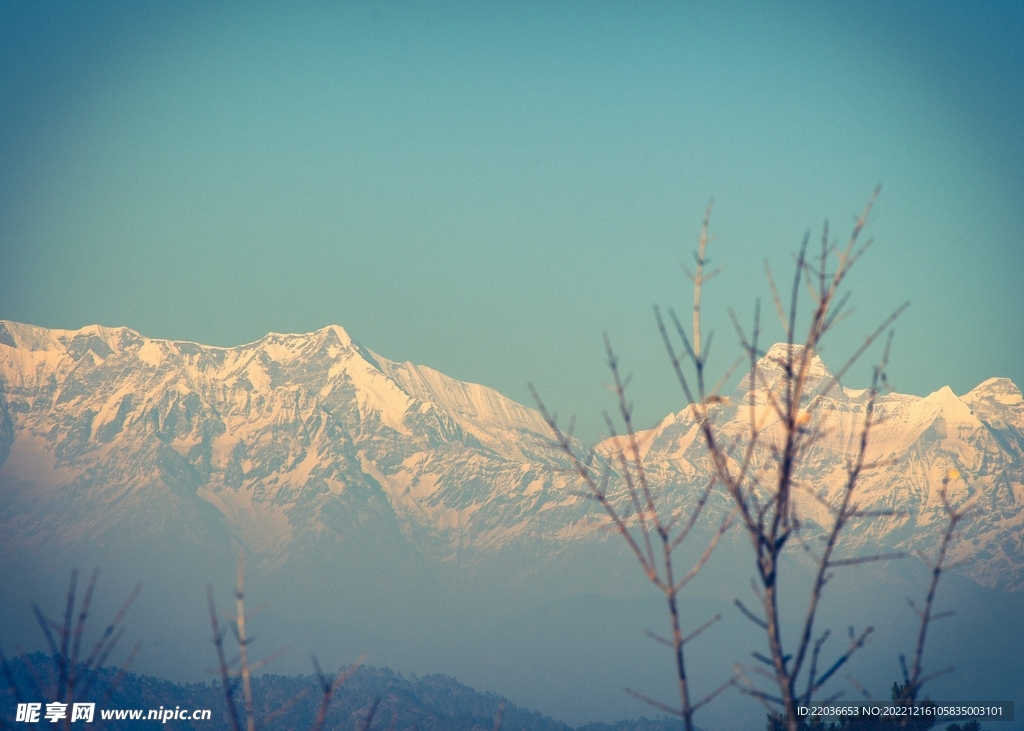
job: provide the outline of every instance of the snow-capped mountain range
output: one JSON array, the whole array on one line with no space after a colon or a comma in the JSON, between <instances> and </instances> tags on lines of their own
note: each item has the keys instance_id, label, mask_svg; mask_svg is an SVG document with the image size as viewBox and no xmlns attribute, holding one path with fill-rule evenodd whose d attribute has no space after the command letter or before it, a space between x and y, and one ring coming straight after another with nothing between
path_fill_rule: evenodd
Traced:
<instances>
[{"instance_id":1,"label":"snow-capped mountain range","mask_svg":"<svg viewBox=\"0 0 1024 731\"><path fill-rule=\"evenodd\" d=\"M0 323L0 556L67 551L84 542L130 550L137 541L239 544L260 566L282 567L305 550L328 551L367 530L392 537L432 560L481 557L516 545L543 553L577 541L605 540L599 508L587 500L539 414L484 386L459 382L425 366L392 362L360 346L338 325L299 335L270 334L256 342L230 349L148 338L126 328L87 327L77 331L55 330L4 321ZM947 387L925 397L891 393L880 398L876 408L883 421L871 433L869 459L885 465L866 474L857 492L861 507L897 511L853 530L847 549L931 550L943 525L941 479L955 468L966 478L951 485L953 505L971 509L953 553L961 572L983 585L1012 591L1024 587L1024 407L1020 390L1008 379L992 378L959 398ZM864 417L866 393L837 386L820 393L833 376L815 356L810 393L816 428L823 433L806 457L799 483L829 500L843 483L845 465ZM640 435L648 471L670 509L689 504L708 476L699 433L690 412L685 409ZM747 380L713 414L723 432L743 433L748 422ZM766 409L764 391L780 378L775 345L763 359L758 408ZM804 517L825 523L819 500L801 500ZM595 450L608 455L610 441Z\"/></svg>"}]
</instances>

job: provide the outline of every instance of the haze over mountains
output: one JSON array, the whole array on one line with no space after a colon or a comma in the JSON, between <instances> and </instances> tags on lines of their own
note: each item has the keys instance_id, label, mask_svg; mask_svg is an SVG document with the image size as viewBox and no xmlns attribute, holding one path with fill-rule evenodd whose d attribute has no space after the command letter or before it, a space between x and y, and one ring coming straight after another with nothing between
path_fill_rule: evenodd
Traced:
<instances>
[{"instance_id":1,"label":"haze over mountains","mask_svg":"<svg viewBox=\"0 0 1024 731\"><path fill-rule=\"evenodd\" d=\"M539 414L483 386L459 382L427 367L392 362L362 347L337 325L301 335L272 335L232 349L148 338L127 328L47 329L3 320L0 329L0 563L9 632L5 644L28 635L30 623L11 606L32 594L57 596L69 566L97 563L126 583L145 578L151 613L161 616L168 672L175 675L203 643L201 588L208 580L227 588L235 552L243 550L256 588L272 602L270 625L302 648L325 643L344 656L380 642L379 664L428 664L444 648L463 660L437 660L466 683L495 684L518 659L490 656L485 644L520 645L539 615L549 617L556 604L596 594L622 605L614 610L583 609L598 624L625 612L642 585L594 503L587 500ZM954 467L965 476L950 496L954 505L971 509L953 553L962 577L1014 603L1024 583L1024 403L1019 388L1007 379L991 378L959 398L946 387L925 397L888 393L876 407L884 420L872 433L869 459L886 465L867 474L858 492L861 507L896 511L853 530L847 553L932 550L943 526L940 492L943 476ZM816 358L810 398L816 398L814 426L824 433L806 459L800 482L827 500L841 487L845 462L864 417L866 393L830 385L832 373ZM695 422L685 409L641 435L647 469L669 508L691 505L708 475ZM521 685L519 702L541 704L569 691L573 661L569 657L534 671ZM746 381L714 415L726 431L744 429ZM808 522L824 522L821 504L808 496L799 507ZM761 362L767 385L779 377L776 345ZM714 498L704 519L710 527L728 504L724 495ZM187 640L175 641L172 628L198 621ZM622 685L615 668L602 668L595 677ZM713 605L715 577L711 575L704 591ZM594 712L615 715L618 700ZM743 550L736 539L721 561ZM175 605L176 591L196 612ZM607 441L596 448L599 458L611 449Z\"/></svg>"}]
</instances>

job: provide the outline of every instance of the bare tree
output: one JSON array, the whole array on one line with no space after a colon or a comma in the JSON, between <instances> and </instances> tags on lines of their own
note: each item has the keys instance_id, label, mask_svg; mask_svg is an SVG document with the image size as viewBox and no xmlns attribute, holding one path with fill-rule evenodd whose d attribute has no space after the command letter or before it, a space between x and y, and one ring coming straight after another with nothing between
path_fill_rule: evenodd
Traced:
<instances>
[{"instance_id":1,"label":"bare tree","mask_svg":"<svg viewBox=\"0 0 1024 731\"><path fill-rule=\"evenodd\" d=\"M100 671L125 634L125 630L121 625L128 611L142 589L137 584L113 619L108 623L88 654L84 655L86 649L85 636L96 586L99 576L99 569L94 569L80 602L77 596L78 568L72 570L67 593L63 619L60 623L46 616L36 603L32 603L32 610L46 641L53 666L52 681L48 682L27 656L23 658L29 677L32 695L37 698L48 698L64 706L61 724L65 729L71 730L75 703L91 697L93 691L104 693L100 706L104 707L119 686L141 647L141 641L135 643L121 667L112 678L106 678ZM0 665L17 703L24 702L22 691L6 656L0 649Z\"/></svg>"},{"instance_id":2,"label":"bare tree","mask_svg":"<svg viewBox=\"0 0 1024 731\"><path fill-rule=\"evenodd\" d=\"M887 387L886 372L894 322L910 303L901 305L868 335L838 372L825 378L813 368L822 339L847 315L848 292L842 292L847 275L872 242L860 243L861 235L879 191L877 187L843 247L830 241L827 220L816 256L808 256L810 234L805 235L796 259L788 301L784 301L766 261L767 282L787 340L766 364L760 345L760 302L756 302L749 336L733 312L729 312L744 355L712 387L707 367L712 337L702 329L702 299L705 285L716 272L707 270L711 203L705 212L693 272L687 272L693 283L692 320L689 331L671 309L667 321L656 307L656 321L687 404L687 410L700 432L709 478L686 522L677 514L666 514L645 470L618 361L606 337L606 348L625 435L619 437L608 419L617 465L597 473L593 456L579 457L570 436L562 431L535 392L535 398L558 443L640 563L648 579L666 594L673 639L657 638L675 650L680 702L678 709L636 694L656 707L679 716L690 730L693 713L729 683L693 704L683 651L686 643L718 618L683 636L677 594L698 573L734 519L747 536L754 556L755 579L752 583L760 608L750 609L737 597L735 604L743 615L764 632L768 653L754 652L755 667L737 666L735 682L741 691L780 711L787 730L794 731L802 724L796 708L809 702L866 641L874 629L851 630L848 644L826 664L822 656L831 631L819 629L818 616L824 590L836 569L899 557L903 554L843 555L839 548L852 523L894 514L861 508L856 491L864 473L878 465L870 462L868 448L873 428L880 422L876 402ZM828 500L804 483L802 469L809 451L827 432L817 413L829 393L866 351L888 331L882 353L862 402L863 412L852 450L845 462L843 486ZM814 576L806 598L807 609L793 636L783 636L780 609L780 580L783 553L798 546L812 558ZM677 579L671 553L687 536L715 489L725 490L732 507L707 545L703 555L683 577ZM905 672L905 687L911 704L923 682L922 655L929 624L939 617L931 609L950 540L962 515L950 507L943 491L949 525L935 561L911 670ZM719 392L742 361L747 363L744 433L726 432L721 424L729 403ZM802 526L797 500L815 500L827 518L819 531ZM617 504L610 496L615 482L625 483L625 504ZM782 376L768 380L766 370ZM798 336L798 322L808 323Z\"/></svg>"},{"instance_id":3,"label":"bare tree","mask_svg":"<svg viewBox=\"0 0 1024 731\"><path fill-rule=\"evenodd\" d=\"M257 721L251 685L253 671L257 671L282 654L282 649L254 662L250 661L248 649L254 639L247 631L247 622L263 610L264 605L247 615L245 608L244 577L244 555L239 553L235 594L236 614L225 618L238 647L238 655L229 661L227 657L225 638L226 634L216 610L212 586L207 587L208 605L213 636L218 662L217 674L220 678L229 723L233 731L258 731L285 713L309 693L309 689L302 690L276 709ZM322 698L310 730L321 731L332 699L336 691L361 666L362 658L353 665L329 678L323 672L315 655L311 659L319 685ZM377 699L363 727L368 729L376 709ZM241 684L243 706L240 714L236 695Z\"/></svg>"},{"instance_id":4,"label":"bare tree","mask_svg":"<svg viewBox=\"0 0 1024 731\"><path fill-rule=\"evenodd\" d=\"M946 518L946 526L934 559L922 552L917 553L918 558L930 569L931 576L923 607L919 609L911 598L906 599L919 618L919 629L911 668L908 670L904 655L899 656L903 672L904 682L900 694L904 703L910 705L917 699L921 687L930 680L938 676L952 671L952 666L924 675L923 657L928 630L933 622L953 616L955 612L951 610L935 613L934 604L939 582L944 571L952 567L945 562L958 525L966 516L969 511L968 507L954 509L949 500L948 487L950 483L962 479L959 471L952 468L942 480L941 500Z\"/></svg>"},{"instance_id":5,"label":"bare tree","mask_svg":"<svg viewBox=\"0 0 1024 731\"><path fill-rule=\"evenodd\" d=\"M689 335L674 312L668 314L683 350L677 351L661 314L656 312L658 325L678 379L701 432L712 472L732 498L753 549L756 573L755 590L761 606L761 616L735 601L742 613L765 632L769 656L753 653L761 666L738 669L743 692L782 708L788 730L799 728L798 704L809 705L816 692L863 646L874 628L850 633L849 644L824 668L818 663L830 630L818 631L817 622L823 590L837 568L899 557L903 554L838 557L840 541L852 523L894 514L862 509L854 497L864 472L878 466L868 460L869 439L880 419L876 412L877 399L887 386L886 369L893 333L889 327L910 303L902 304L866 338L837 373L812 389L812 364L823 338L846 316L849 293L840 293L849 272L872 242L858 243L880 189L876 188L843 248L831 243L826 220L816 258L808 258L809 234L805 236L797 256L788 303L783 302L769 265L765 265L770 292L786 337L784 352L768 365L782 372L782 378L771 385L766 379L759 344L759 304L755 306L754 324L749 338L733 313L729 312L748 362L748 432L741 436L723 434L716 420L720 402L716 389L706 388L705 374L709 345L701 345L701 302L711 206L705 216L695 263L692 329ZM817 410L827 395L876 340L889 331L880 361L875 367L853 453L846 460L844 485L829 502L807 489L808 496L820 502L831 521L814 540L802 533L795 492L803 486L799 474L808 450L824 436L825 428L816 422ZM790 541L798 544L813 558L815 569L806 609L794 642L782 636L779 579L782 568L780 560ZM943 488L943 500L950 520L934 570L921 622L912 671L906 675L907 699L912 702L924 680L921 662L928 625L937 618L931 611L948 544L962 515L951 510ZM798 315L809 299L809 322L801 339L797 335ZM764 690L750 676L767 678L774 690Z\"/></svg>"},{"instance_id":6,"label":"bare tree","mask_svg":"<svg viewBox=\"0 0 1024 731\"><path fill-rule=\"evenodd\" d=\"M687 731L692 731L694 713L736 682L731 677L695 702L685 660L685 646L722 618L717 614L685 634L679 604L679 594L687 584L697 576L736 517L738 509L734 508L723 518L698 559L682 574L677 564L676 551L691 534L716 484L714 479L710 480L689 513L666 511L658 491L651 484L644 466L639 439L633 423L631 405L626 394L629 379L621 376L617 357L606 335L606 350L624 432L619 435L612 419L606 414L617 471L601 468L602 461L593 453L580 455L570 434L560 428L554 415L549 412L537 392L531 388L534 397L560 448L569 458L575 471L587 486L587 496L599 503L640 564L648 580L664 594L671 627L671 639L646 630L648 636L672 649L680 705L669 705L628 688L628 693L659 710L681 718ZM613 476L624 486L624 500L609 492Z\"/></svg>"}]
</instances>

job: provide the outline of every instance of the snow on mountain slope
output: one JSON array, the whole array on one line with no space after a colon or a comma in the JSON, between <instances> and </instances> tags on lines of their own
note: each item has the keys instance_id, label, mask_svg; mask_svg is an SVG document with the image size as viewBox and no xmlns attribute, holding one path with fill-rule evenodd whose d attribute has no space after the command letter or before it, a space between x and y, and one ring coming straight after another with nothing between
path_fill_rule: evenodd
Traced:
<instances>
[{"instance_id":1,"label":"snow on mountain slope","mask_svg":"<svg viewBox=\"0 0 1024 731\"><path fill-rule=\"evenodd\" d=\"M849 555L866 555L893 550L934 552L946 522L942 500L943 478L956 469L965 479L949 483L949 499L954 508L968 512L953 548L952 563L965 562L960 570L983 585L1015 590L1024 588L1024 428L1024 401L1018 388L1007 379L990 379L960 398L946 386L923 398L895 393L880 395L875 406L875 423L870 432L866 462L881 465L862 474L854 498L863 509L895 512L893 516L874 518L850 529L844 548ZM831 523L828 512L812 492L827 502L838 502L846 480L846 466L855 455L867 405L867 392L843 389L815 354L810 360L806 393L801 403L812 419L806 427L820 433L803 457L796 477L798 505L804 519L823 526ZM772 482L774 469L770 446L781 438L781 426L769 400L780 396L784 375L779 361L786 355L785 345L774 345L758 364L758 388L751 394L747 375L729 399L711 409L717 432L744 445L750 430L750 405L752 396L762 445L754 454L753 469L762 481ZM646 464L654 482L661 484L706 484L710 473L701 435L691 412L683 409L641 436ZM688 505L686 491L666 492L666 499ZM720 512L728 502L723 495L711 504ZM607 453L609 444L597 448Z\"/></svg>"},{"instance_id":2,"label":"snow on mountain slope","mask_svg":"<svg viewBox=\"0 0 1024 731\"><path fill-rule=\"evenodd\" d=\"M283 563L293 548L316 537L342 541L360 523L391 525L421 550L442 557L457 549L480 544L495 546L536 530L528 516L540 511L579 510L562 477L552 471L562 459L549 445L541 417L483 386L458 382L428 368L392 363L363 348L336 325L303 335L270 334L256 342L230 349L146 338L126 328L91 327L62 332L4 321L0 327L0 370L4 413L13 413L0 480L12 488L0 508L5 526L21 522L43 540L65 543L83 530L99 540L119 524L137 538L154 530L186 530L199 510L211 532L224 531L271 565ZM63 520L53 520L53 499L68 507ZM59 526L77 525L70 534Z\"/></svg>"},{"instance_id":3,"label":"snow on mountain slope","mask_svg":"<svg viewBox=\"0 0 1024 731\"><path fill-rule=\"evenodd\" d=\"M240 544L265 567L284 566L297 555L372 540L403 545L433 559L484 556L515 545L551 555L568 542L605 539L593 503L582 499L566 460L551 444L541 416L481 385L458 382L428 367L390 361L362 347L337 325L306 334L270 334L253 343L226 348L147 338L127 328L88 327L70 332L0 321L0 549L71 551L83 539L128 548L157 537L169 546L184 540L203 546ZM942 525L941 480L954 467L966 477L951 496L955 505L970 508L954 558L971 560L961 571L987 586L1024 588L1024 398L1007 379L990 379L959 399L948 387L922 398L892 393L879 398L868 456L887 465L864 475L857 495L862 507L897 511L852 530L847 551L933 549ZM826 500L836 499L864 417L867 394L839 386L823 360L811 357L805 399L821 437L807 453L797 480ZM688 505L709 476L701 438L691 414L685 409L640 435L648 471L670 509ZM761 361L754 397L756 417L768 440L777 432L767 393L781 384L786 345L775 345ZM728 400L714 407L714 419L724 433L741 437L749 428L749 377ZM807 496L799 502L806 519L823 525L828 518L819 502ZM727 496L715 496L706 519L727 508ZM767 448L756 455L756 467L766 473L771 467ZM609 457L611 441L596 450Z\"/></svg>"}]
</instances>

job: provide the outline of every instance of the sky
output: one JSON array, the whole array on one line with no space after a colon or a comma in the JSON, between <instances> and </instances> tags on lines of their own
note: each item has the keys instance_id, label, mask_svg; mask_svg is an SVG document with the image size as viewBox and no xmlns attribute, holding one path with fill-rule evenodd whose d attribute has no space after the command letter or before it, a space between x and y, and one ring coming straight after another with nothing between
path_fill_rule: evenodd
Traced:
<instances>
[{"instance_id":1,"label":"sky","mask_svg":"<svg viewBox=\"0 0 1024 731\"><path fill-rule=\"evenodd\" d=\"M904 300L888 372L894 390L923 396L947 384L960 395L992 375L1024 381L1024 6L1014 2L683 3L679 2L258 3L8 2L0 3L0 318L50 327L128 326L146 335L228 346L254 341L268 332L307 332L334 323L387 359L424 364L531 404L529 382L562 417L576 414L579 435L591 443L602 434L602 410L611 408L601 335L607 331L632 379L637 424L648 427L684 404L654 322L653 305L687 312L690 292L686 274L708 200L715 199L710 256L724 270L707 286L706 324L716 332L711 369L720 372L738 353L727 309L749 324L755 300L768 297L763 261L785 280L804 232L816 240L827 217L833 237L842 242L877 184L884 186L865 233L876 241L848 279L854 311L825 343L821 355L835 368ZM847 386L866 386L875 352L849 373ZM766 299L763 343L783 337Z\"/></svg>"}]
</instances>

